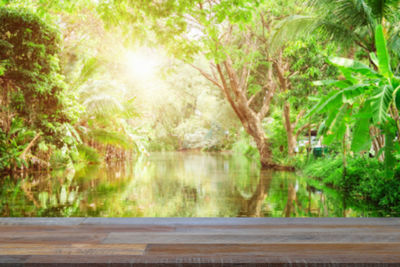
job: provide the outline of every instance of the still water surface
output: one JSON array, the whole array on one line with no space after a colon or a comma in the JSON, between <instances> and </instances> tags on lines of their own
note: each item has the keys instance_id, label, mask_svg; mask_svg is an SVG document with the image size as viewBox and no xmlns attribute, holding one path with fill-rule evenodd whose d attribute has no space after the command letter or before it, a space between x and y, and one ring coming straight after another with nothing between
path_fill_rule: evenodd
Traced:
<instances>
[{"instance_id":1,"label":"still water surface","mask_svg":"<svg viewBox=\"0 0 400 267\"><path fill-rule=\"evenodd\" d=\"M0 216L58 216L141 217L321 217L351 217L372 215L368 208L354 206L347 201L341 193L329 188L321 188L316 182L292 173L284 172L260 171L257 163L242 156L217 153L181 152L172 152L168 153L153 153L147 157L142 157L130 163L86 167L76 171L67 170L32 174L25 177L3 177L0 181Z\"/></svg>"}]
</instances>

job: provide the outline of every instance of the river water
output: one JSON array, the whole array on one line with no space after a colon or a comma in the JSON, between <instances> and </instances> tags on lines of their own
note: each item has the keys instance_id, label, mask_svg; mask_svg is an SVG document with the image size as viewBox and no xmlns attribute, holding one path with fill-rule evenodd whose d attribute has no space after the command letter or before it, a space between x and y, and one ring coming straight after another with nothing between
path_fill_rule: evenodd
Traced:
<instances>
[{"instance_id":1,"label":"river water","mask_svg":"<svg viewBox=\"0 0 400 267\"><path fill-rule=\"evenodd\" d=\"M118 164L83 167L77 170L70 169L54 171L50 173L37 173L19 177L3 177L0 181L0 216L53 216L68 217L72 216L125 217L357 217L374 215L370 207L360 207L345 198L344 194L327 187L321 187L316 181L287 172L274 172L266 170L260 170L256 162L243 156L219 153L183 152L169 152L167 153L153 153L149 156L143 156L133 161Z\"/></svg>"}]
</instances>

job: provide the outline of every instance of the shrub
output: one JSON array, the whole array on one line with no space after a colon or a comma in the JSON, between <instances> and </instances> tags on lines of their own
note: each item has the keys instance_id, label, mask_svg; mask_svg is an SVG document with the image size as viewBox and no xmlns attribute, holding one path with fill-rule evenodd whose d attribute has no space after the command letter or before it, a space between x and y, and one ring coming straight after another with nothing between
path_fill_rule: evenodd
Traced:
<instances>
[{"instance_id":1,"label":"shrub","mask_svg":"<svg viewBox=\"0 0 400 267\"><path fill-rule=\"evenodd\" d=\"M327 185L330 185L346 192L348 196L359 202L366 202L374 204L381 215L400 215L400 167L395 168L395 174L393 178L385 178L383 164L374 158L356 156L347 159L347 166L345 172L344 171L342 160L340 157L328 157L316 160L309 164L304 170L305 174L312 177L317 178Z\"/></svg>"}]
</instances>

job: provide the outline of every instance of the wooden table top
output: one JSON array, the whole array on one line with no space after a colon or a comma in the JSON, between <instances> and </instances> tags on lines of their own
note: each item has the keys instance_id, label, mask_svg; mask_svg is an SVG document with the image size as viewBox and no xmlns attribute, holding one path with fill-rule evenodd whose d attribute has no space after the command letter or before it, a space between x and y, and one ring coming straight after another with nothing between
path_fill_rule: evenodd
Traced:
<instances>
[{"instance_id":1,"label":"wooden table top","mask_svg":"<svg viewBox=\"0 0 400 267\"><path fill-rule=\"evenodd\" d=\"M208 266L400 266L400 218L0 218L0 266L185 266L201 265Z\"/></svg>"}]
</instances>

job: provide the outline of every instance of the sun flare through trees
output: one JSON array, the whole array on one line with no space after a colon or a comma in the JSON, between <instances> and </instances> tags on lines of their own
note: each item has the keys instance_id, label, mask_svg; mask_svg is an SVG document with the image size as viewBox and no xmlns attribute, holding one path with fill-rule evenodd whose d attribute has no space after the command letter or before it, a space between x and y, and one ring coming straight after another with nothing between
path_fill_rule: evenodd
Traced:
<instances>
[{"instance_id":1,"label":"sun flare through trees","mask_svg":"<svg viewBox=\"0 0 400 267\"><path fill-rule=\"evenodd\" d=\"M149 1L135 0L19 1L0 0L0 216L223 216L399 216L400 210L400 1L368 0L278 0L203 0ZM17 201L15 210L9 201Z\"/></svg>"}]
</instances>

